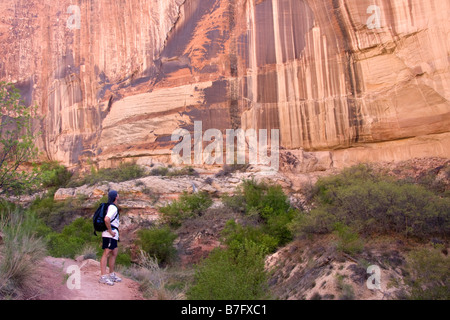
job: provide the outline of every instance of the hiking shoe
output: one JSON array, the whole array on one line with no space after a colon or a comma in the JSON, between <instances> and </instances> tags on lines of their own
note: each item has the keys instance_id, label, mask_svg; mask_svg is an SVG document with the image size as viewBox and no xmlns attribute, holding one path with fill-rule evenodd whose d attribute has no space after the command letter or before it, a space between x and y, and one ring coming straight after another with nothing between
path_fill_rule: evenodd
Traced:
<instances>
[{"instance_id":1,"label":"hiking shoe","mask_svg":"<svg viewBox=\"0 0 450 320\"><path fill-rule=\"evenodd\" d=\"M100 283L106 284L112 286L114 285L114 283L108 276L104 275L99 279L99 283Z\"/></svg>"},{"instance_id":2,"label":"hiking shoe","mask_svg":"<svg viewBox=\"0 0 450 320\"><path fill-rule=\"evenodd\" d=\"M116 282L120 282L123 280L114 273L111 273L109 277L111 281Z\"/></svg>"}]
</instances>

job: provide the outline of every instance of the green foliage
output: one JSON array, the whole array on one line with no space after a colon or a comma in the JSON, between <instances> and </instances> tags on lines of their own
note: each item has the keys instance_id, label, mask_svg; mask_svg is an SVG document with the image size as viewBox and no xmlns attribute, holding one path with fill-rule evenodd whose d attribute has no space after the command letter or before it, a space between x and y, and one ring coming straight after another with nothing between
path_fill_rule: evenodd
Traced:
<instances>
[{"instance_id":1,"label":"green foliage","mask_svg":"<svg viewBox=\"0 0 450 320\"><path fill-rule=\"evenodd\" d=\"M52 162L45 162L40 164L37 172L43 188L62 188L66 186L69 182L73 174L64 166L59 164L55 161Z\"/></svg>"},{"instance_id":2,"label":"green foliage","mask_svg":"<svg viewBox=\"0 0 450 320\"><path fill-rule=\"evenodd\" d=\"M268 217L264 226L263 229L267 234L275 238L278 242L278 246L284 245L293 240L293 235L292 231L289 226L292 221L297 214L297 212L291 208L285 212L278 212L278 214L269 216Z\"/></svg>"},{"instance_id":3,"label":"green foliage","mask_svg":"<svg viewBox=\"0 0 450 320\"><path fill-rule=\"evenodd\" d=\"M189 166L188 167L184 167L179 169L175 169L169 170L169 168L165 167L160 167L154 168L152 169L150 174L154 176L167 176L171 177L184 176L198 176L198 173L193 167Z\"/></svg>"},{"instance_id":4,"label":"green foliage","mask_svg":"<svg viewBox=\"0 0 450 320\"><path fill-rule=\"evenodd\" d=\"M143 177L147 175L144 168L134 163L122 163L116 168L110 168L98 169L98 170L94 167L91 168L91 173L83 177L75 177L69 182L68 187L76 187L84 185L93 185L97 183L106 181L109 182L121 182L136 179Z\"/></svg>"},{"instance_id":5,"label":"green foliage","mask_svg":"<svg viewBox=\"0 0 450 320\"><path fill-rule=\"evenodd\" d=\"M6 297L20 299L23 291L32 277L35 266L46 254L45 241L35 233L40 223L34 214L11 204L0 203L0 229L3 239L3 245L0 246L1 250L0 269L0 299Z\"/></svg>"},{"instance_id":6,"label":"green foliage","mask_svg":"<svg viewBox=\"0 0 450 320\"><path fill-rule=\"evenodd\" d=\"M210 254L197 269L194 284L187 292L187 298L190 300L247 300L268 299L268 275L264 267L264 250L258 245L250 241L245 241L243 244L233 250L227 250L218 248L213 250Z\"/></svg>"},{"instance_id":7,"label":"green foliage","mask_svg":"<svg viewBox=\"0 0 450 320\"><path fill-rule=\"evenodd\" d=\"M237 188L234 194L230 195L226 194L222 195L221 199L223 204L234 211L234 212L241 213L245 213L246 209L245 198L241 188Z\"/></svg>"},{"instance_id":8,"label":"green foliage","mask_svg":"<svg viewBox=\"0 0 450 320\"><path fill-rule=\"evenodd\" d=\"M226 224L225 228L222 232L222 236L226 245L227 245L229 249L235 252L239 251L246 242L252 242L258 245L265 254L270 253L275 251L279 244L279 240L276 238L264 232L262 227L244 226L238 224L233 220L229 220Z\"/></svg>"},{"instance_id":9,"label":"green foliage","mask_svg":"<svg viewBox=\"0 0 450 320\"><path fill-rule=\"evenodd\" d=\"M216 178L221 177L230 176L232 172L233 173L238 171L243 172L245 172L249 166L249 164L240 164L234 163L230 165L226 164L225 164L221 170L216 174L215 175Z\"/></svg>"},{"instance_id":10,"label":"green foliage","mask_svg":"<svg viewBox=\"0 0 450 320\"><path fill-rule=\"evenodd\" d=\"M169 172L168 168L164 167L156 167L158 168L153 168L151 171L151 175L156 176L167 176L168 172Z\"/></svg>"},{"instance_id":11,"label":"green foliage","mask_svg":"<svg viewBox=\"0 0 450 320\"><path fill-rule=\"evenodd\" d=\"M233 196L223 196L222 201L227 206L250 217L257 216L260 225L254 226L244 226L237 223L233 220L229 220L222 232L222 240L227 249L215 249L203 263L198 267L194 283L187 293L188 299L217 299L221 300L232 299L261 299L268 298L268 275L264 267L264 255L275 251L277 247L286 243L292 239L292 233L288 226L295 214L295 210L292 209L286 196L280 187L257 183L253 180L246 180L236 191Z\"/></svg>"},{"instance_id":12,"label":"green foliage","mask_svg":"<svg viewBox=\"0 0 450 320\"><path fill-rule=\"evenodd\" d=\"M98 258L102 255L101 240L101 233L96 236L93 233L93 229L92 220L89 218L84 218L80 217L64 227L61 232L51 232L46 234L48 251L54 257L75 258L79 255L87 255L92 259ZM119 245L119 251L116 260L116 264L127 266L131 266L131 259L129 251L122 251L122 249ZM86 248L89 248L90 252L86 253Z\"/></svg>"},{"instance_id":13,"label":"green foliage","mask_svg":"<svg viewBox=\"0 0 450 320\"><path fill-rule=\"evenodd\" d=\"M445 237L450 232L450 219L448 213L450 209L450 199L440 197L418 185L398 182L391 178L379 175L375 175L369 167L360 165L343 171L340 175L321 179L316 183L315 208L309 212L297 217L291 227L301 233L328 233L333 231L333 226L338 222L343 223L362 235L389 234L396 233L421 239L425 239L432 235Z\"/></svg>"},{"instance_id":14,"label":"green foliage","mask_svg":"<svg viewBox=\"0 0 450 320\"><path fill-rule=\"evenodd\" d=\"M441 253L439 248L428 249L423 248L414 250L409 255L407 261L407 269L408 273L404 280L405 282L411 289L408 299L417 300L450 300L450 271L449 267L450 263L450 257Z\"/></svg>"},{"instance_id":15,"label":"green foliage","mask_svg":"<svg viewBox=\"0 0 450 320\"><path fill-rule=\"evenodd\" d=\"M262 223L262 231L276 240L277 246L283 245L292 240L292 232L289 226L292 220L296 215L296 211L291 207L288 198L284 193L280 185L268 185L264 183L258 183L253 180L245 180L240 188L238 188L233 196L223 196L222 200L225 205L238 212L242 212L248 215L257 215L260 219Z\"/></svg>"},{"instance_id":16,"label":"green foliage","mask_svg":"<svg viewBox=\"0 0 450 320\"><path fill-rule=\"evenodd\" d=\"M2 193L13 195L17 195L29 192L35 188L37 183L35 171L29 172L20 169L21 166L34 158L37 154L37 149L34 144L34 134L32 130L32 124L35 108L27 107L21 98L19 91L11 84L0 82L0 108L2 116L0 122L0 189Z\"/></svg>"},{"instance_id":17,"label":"green foliage","mask_svg":"<svg viewBox=\"0 0 450 320\"><path fill-rule=\"evenodd\" d=\"M41 219L45 225L56 231L61 231L64 226L72 222L77 214L83 214L84 210L81 206L84 200L81 198L73 198L62 201L55 201L52 193L50 193L40 198L36 198L32 203L29 209L36 213L37 217Z\"/></svg>"},{"instance_id":18,"label":"green foliage","mask_svg":"<svg viewBox=\"0 0 450 320\"><path fill-rule=\"evenodd\" d=\"M336 223L334 227L336 235L338 236L338 242L337 249L346 253L351 254L359 253L363 250L364 244L357 233L353 231L347 226L341 223Z\"/></svg>"},{"instance_id":19,"label":"green foliage","mask_svg":"<svg viewBox=\"0 0 450 320\"><path fill-rule=\"evenodd\" d=\"M158 209L162 214L162 219L164 222L176 227L180 226L183 220L193 217L202 215L203 212L211 206L213 202L209 194L205 192L201 192L190 194L184 192L178 199L167 205Z\"/></svg>"},{"instance_id":20,"label":"green foliage","mask_svg":"<svg viewBox=\"0 0 450 320\"><path fill-rule=\"evenodd\" d=\"M116 263L117 265L121 265L126 267L130 267L132 263L131 260L131 256L129 250L128 250L125 252L121 252L122 248L123 247L119 247L119 251L117 256L116 259Z\"/></svg>"},{"instance_id":21,"label":"green foliage","mask_svg":"<svg viewBox=\"0 0 450 320\"><path fill-rule=\"evenodd\" d=\"M166 264L170 262L174 257L176 253L176 250L173 245L174 240L177 238L177 235L171 231L169 227L165 226L160 228L144 229L138 230L138 238L137 242L141 249L150 255L155 257L159 263Z\"/></svg>"},{"instance_id":22,"label":"green foliage","mask_svg":"<svg viewBox=\"0 0 450 320\"><path fill-rule=\"evenodd\" d=\"M60 257L75 258L78 253L82 252L82 250L87 244L91 244L92 246L99 247L101 237L95 237L93 234L93 229L92 220L83 218L79 218L63 228L62 232L59 233L53 232L47 236L49 253L55 257Z\"/></svg>"},{"instance_id":23,"label":"green foliage","mask_svg":"<svg viewBox=\"0 0 450 320\"><path fill-rule=\"evenodd\" d=\"M199 175L197 171L192 167L188 166L189 167L184 167L180 169L174 169L168 172L167 174L169 177L184 176L197 176Z\"/></svg>"}]
</instances>

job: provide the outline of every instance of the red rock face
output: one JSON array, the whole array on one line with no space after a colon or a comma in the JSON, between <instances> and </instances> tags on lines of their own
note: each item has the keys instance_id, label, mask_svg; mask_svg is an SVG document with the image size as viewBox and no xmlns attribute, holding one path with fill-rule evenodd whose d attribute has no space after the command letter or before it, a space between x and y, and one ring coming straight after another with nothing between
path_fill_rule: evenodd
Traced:
<instances>
[{"instance_id":1,"label":"red rock face","mask_svg":"<svg viewBox=\"0 0 450 320\"><path fill-rule=\"evenodd\" d=\"M336 167L361 161L402 160L414 157L450 155L450 96L448 0L421 1L381 0L375 8L370 0L176 0L70 1L4 0L0 6L0 80L16 82L28 104L37 103L43 118L35 127L44 133L39 137L39 146L51 158L72 166L88 158L108 165L112 159L158 157L170 162L171 134L177 127L192 130L194 121L202 121L203 131L213 127L222 130L234 128L279 129L282 148L312 151L329 151Z\"/></svg>"}]
</instances>

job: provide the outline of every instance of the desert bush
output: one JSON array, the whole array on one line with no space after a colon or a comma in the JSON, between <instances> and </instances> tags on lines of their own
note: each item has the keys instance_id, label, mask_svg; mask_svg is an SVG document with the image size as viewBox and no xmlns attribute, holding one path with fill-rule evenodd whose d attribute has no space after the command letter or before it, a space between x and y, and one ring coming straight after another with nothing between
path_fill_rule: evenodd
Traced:
<instances>
[{"instance_id":1,"label":"desert bush","mask_svg":"<svg viewBox=\"0 0 450 320\"><path fill-rule=\"evenodd\" d=\"M21 209L17 207L2 204L0 207L0 230L3 236L3 243L0 247L0 299L5 298L21 299L23 293L33 282L34 269L39 261L46 255L45 242L42 238L36 235L36 230L40 222L33 213Z\"/></svg>"},{"instance_id":2,"label":"desert bush","mask_svg":"<svg viewBox=\"0 0 450 320\"><path fill-rule=\"evenodd\" d=\"M221 198L222 203L227 207L238 213L245 213L246 209L245 200L245 198L241 189L237 188L235 192L231 195L225 194L222 195Z\"/></svg>"},{"instance_id":3,"label":"desert bush","mask_svg":"<svg viewBox=\"0 0 450 320\"><path fill-rule=\"evenodd\" d=\"M265 254L274 252L279 244L278 239L264 232L262 227L247 226L243 226L237 223L233 220L229 220L226 225L221 234L223 238L223 242L226 244L229 249L235 252L240 250L245 243L250 241L260 246L261 249Z\"/></svg>"},{"instance_id":4,"label":"desert bush","mask_svg":"<svg viewBox=\"0 0 450 320\"><path fill-rule=\"evenodd\" d=\"M337 249L340 251L350 254L360 253L364 247L364 243L360 238L358 233L351 230L351 228L341 223L336 223L334 227L335 232L338 238Z\"/></svg>"},{"instance_id":5,"label":"desert bush","mask_svg":"<svg viewBox=\"0 0 450 320\"><path fill-rule=\"evenodd\" d=\"M35 213L39 219L41 219L43 223L54 231L61 231L63 227L67 225L73 221L77 215L83 215L85 210L82 206L84 200L81 198L73 198L62 201L55 201L52 193L49 193L41 197L36 198L30 205L29 209Z\"/></svg>"},{"instance_id":6,"label":"desert bush","mask_svg":"<svg viewBox=\"0 0 450 320\"><path fill-rule=\"evenodd\" d=\"M38 167L38 174L41 184L43 188L58 188L65 187L69 182L73 174L64 166L59 164L55 161L52 162L47 162L41 163Z\"/></svg>"},{"instance_id":7,"label":"desert bush","mask_svg":"<svg viewBox=\"0 0 450 320\"><path fill-rule=\"evenodd\" d=\"M285 245L293 239L293 235L292 230L288 227L292 221L297 214L297 213L294 209L290 208L290 209L284 212L278 212L278 214L268 216L268 217L263 227L264 232L278 240L277 241L279 246Z\"/></svg>"},{"instance_id":8,"label":"desert bush","mask_svg":"<svg viewBox=\"0 0 450 320\"><path fill-rule=\"evenodd\" d=\"M247 241L237 250L231 250L216 248L210 254L197 268L194 283L187 291L187 298L191 300L248 300L265 299L269 297L268 292L268 275L264 267L264 251L260 246L251 241Z\"/></svg>"},{"instance_id":9,"label":"desert bush","mask_svg":"<svg viewBox=\"0 0 450 320\"><path fill-rule=\"evenodd\" d=\"M422 248L420 249L416 249L410 252L407 258L407 267L406 265L407 274L404 278L405 284L409 286L410 291L406 299L417 300L450 300L450 271L449 267L450 263L450 258L448 255L444 255L439 248Z\"/></svg>"},{"instance_id":10,"label":"desert bush","mask_svg":"<svg viewBox=\"0 0 450 320\"><path fill-rule=\"evenodd\" d=\"M144 252L149 255L156 258L160 264L165 265L173 260L176 254L176 250L173 245L174 240L177 238L177 235L171 231L169 227L163 225L163 227L148 229L140 229L138 232L138 238L137 243Z\"/></svg>"},{"instance_id":11,"label":"desert bush","mask_svg":"<svg viewBox=\"0 0 450 320\"><path fill-rule=\"evenodd\" d=\"M77 254L83 256L83 258L84 260L89 259L97 259L98 249L99 248L95 246L91 243L87 243L89 244L85 244L82 248Z\"/></svg>"},{"instance_id":12,"label":"desert bush","mask_svg":"<svg viewBox=\"0 0 450 320\"><path fill-rule=\"evenodd\" d=\"M94 167L91 168L91 173L82 177L78 177L74 176L67 185L69 187L76 187L84 185L93 185L100 182L121 182L141 178L147 176L145 169L135 163L122 163L116 168L109 168L97 169Z\"/></svg>"},{"instance_id":13,"label":"desert bush","mask_svg":"<svg viewBox=\"0 0 450 320\"><path fill-rule=\"evenodd\" d=\"M93 227L91 219L79 218L68 225L64 227L61 233L53 232L48 235L48 249L50 254L55 257L60 257L75 258L78 253L82 252L82 249L88 244L99 248L100 238L93 235Z\"/></svg>"},{"instance_id":14,"label":"desert bush","mask_svg":"<svg viewBox=\"0 0 450 320\"><path fill-rule=\"evenodd\" d=\"M164 176L168 175L169 169L165 167L156 167L158 168L153 168L150 173L153 176Z\"/></svg>"},{"instance_id":15,"label":"desert bush","mask_svg":"<svg viewBox=\"0 0 450 320\"><path fill-rule=\"evenodd\" d=\"M130 249L128 248L125 249L123 246L119 246L117 258L116 256L116 263L119 267L120 266L128 267L132 265ZM100 257L101 254L99 253L98 252L97 257ZM100 247L99 245L99 249L100 251Z\"/></svg>"},{"instance_id":16,"label":"desert bush","mask_svg":"<svg viewBox=\"0 0 450 320\"><path fill-rule=\"evenodd\" d=\"M276 240L278 246L285 244L291 240L293 236L289 225L296 214L296 210L292 208L286 195L280 186L276 185L268 185L264 183L258 183L253 180L245 180L236 190L233 196L226 195L222 197L223 204L237 212L241 212L252 216L257 215L261 221L262 231Z\"/></svg>"},{"instance_id":17,"label":"desert bush","mask_svg":"<svg viewBox=\"0 0 450 320\"><path fill-rule=\"evenodd\" d=\"M375 174L365 166L359 166L346 170L340 175L319 180L316 186L315 207L308 213L303 213L295 219L295 223L290 225L300 233L328 233L333 231L333 226L338 222L348 226L363 235L386 234L396 233L421 239L425 239L431 235L442 236L448 235L450 230L450 218L448 214L450 207L450 198L442 198L418 185L395 181L391 178Z\"/></svg>"},{"instance_id":18,"label":"desert bush","mask_svg":"<svg viewBox=\"0 0 450 320\"><path fill-rule=\"evenodd\" d=\"M124 271L125 275L129 276L140 284L140 289L143 293L145 298L161 300L178 300L184 298L185 282L189 282L184 276L181 284L174 285L173 282L176 277L178 272L172 270L168 270L167 267L161 267L156 258L141 250L138 263L128 268Z\"/></svg>"},{"instance_id":19,"label":"desert bush","mask_svg":"<svg viewBox=\"0 0 450 320\"><path fill-rule=\"evenodd\" d=\"M184 192L178 199L167 205L158 209L162 214L162 219L164 222L176 227L180 226L183 220L193 217L202 215L203 211L204 212L211 206L213 202L209 194L205 192L201 192L190 194Z\"/></svg>"},{"instance_id":20,"label":"desert bush","mask_svg":"<svg viewBox=\"0 0 450 320\"><path fill-rule=\"evenodd\" d=\"M170 177L183 176L197 176L199 175L197 171L192 167L188 166L189 167L185 167L178 169L173 169L166 174Z\"/></svg>"},{"instance_id":21,"label":"desert bush","mask_svg":"<svg viewBox=\"0 0 450 320\"><path fill-rule=\"evenodd\" d=\"M92 221L92 219L80 217L64 227L61 232L51 232L46 235L48 252L54 257L76 258L79 255L86 255L86 248L89 248L89 257L93 259L100 257L102 255L101 240L101 234L95 237ZM119 246L119 252L115 263L119 265L129 266L131 262L130 252L123 251L123 248ZM94 252L96 255L94 258Z\"/></svg>"},{"instance_id":22,"label":"desert bush","mask_svg":"<svg viewBox=\"0 0 450 320\"><path fill-rule=\"evenodd\" d=\"M233 173L238 171L245 172L246 170L249 166L249 164L240 164L234 163L230 165L226 164L225 164L221 170L217 173L215 175L216 178L229 176Z\"/></svg>"},{"instance_id":23,"label":"desert bush","mask_svg":"<svg viewBox=\"0 0 450 320\"><path fill-rule=\"evenodd\" d=\"M336 286L338 290L340 290L339 300L354 300L355 298L355 294L353 288L350 284L345 283L344 279L345 277L337 273L336 278Z\"/></svg>"}]
</instances>

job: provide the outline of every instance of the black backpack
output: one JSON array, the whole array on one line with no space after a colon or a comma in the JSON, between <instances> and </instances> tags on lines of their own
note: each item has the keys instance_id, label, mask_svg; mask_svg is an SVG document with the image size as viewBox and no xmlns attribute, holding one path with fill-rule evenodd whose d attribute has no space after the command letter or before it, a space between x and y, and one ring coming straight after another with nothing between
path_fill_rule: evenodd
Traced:
<instances>
[{"instance_id":1,"label":"black backpack","mask_svg":"<svg viewBox=\"0 0 450 320\"><path fill-rule=\"evenodd\" d=\"M94 234L95 235L97 236L96 232L102 232L107 230L107 228L104 220L107 214L110 203L102 203L98 208L94 214L93 218ZM118 211L116 215L111 221L111 223L115 220L116 220L118 216ZM111 228L115 229L115 226Z\"/></svg>"}]
</instances>

